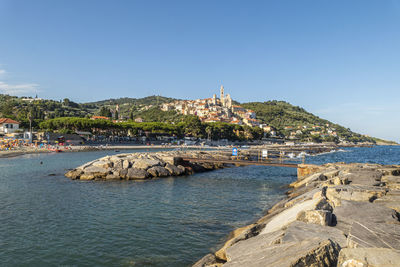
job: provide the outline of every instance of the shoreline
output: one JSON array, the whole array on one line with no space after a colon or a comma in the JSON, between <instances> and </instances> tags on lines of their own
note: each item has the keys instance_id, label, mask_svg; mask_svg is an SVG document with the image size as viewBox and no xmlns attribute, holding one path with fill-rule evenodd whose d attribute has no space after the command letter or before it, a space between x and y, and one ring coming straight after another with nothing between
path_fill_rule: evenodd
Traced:
<instances>
[{"instance_id":1,"label":"shoreline","mask_svg":"<svg viewBox=\"0 0 400 267\"><path fill-rule=\"evenodd\" d=\"M178 146L170 146L156 145L152 146L144 145L118 145L114 146L104 145L105 146L101 145L97 146L72 146L67 149L62 149L61 153L78 152L104 151L109 150L142 150L149 149L147 150L162 149L210 149L214 150L228 149L226 148L222 148L214 147L210 148L198 146L184 146L186 147ZM3 151L0 151L0 158L10 158L29 154L50 153L57 153L48 149L40 149L36 148L34 149L19 149Z\"/></svg>"},{"instance_id":2,"label":"shoreline","mask_svg":"<svg viewBox=\"0 0 400 267\"><path fill-rule=\"evenodd\" d=\"M94 151L117 150L137 150L172 149L180 149L187 150L185 149L212 150L228 150L233 148L233 145L220 146L218 147L204 146L188 145L190 146L174 145L111 145L108 144L104 145L85 145L64 147L60 147L61 152L85 152ZM245 148L239 148L245 150L249 150L256 149L254 150L267 149L279 149L285 151L289 149L301 150L305 150L305 147L316 149L318 148L325 149L329 147L333 149L337 149L349 147L359 147L355 145L351 146L340 146L328 144L320 143L322 144L304 145L275 145L277 144L259 146L261 145L253 146L249 146ZM0 158L10 158L24 155L28 154L47 153L55 153L55 151L52 151L47 148L23 147L12 150L6 150L0 151ZM318 155L322 152L317 152Z\"/></svg>"},{"instance_id":3,"label":"shoreline","mask_svg":"<svg viewBox=\"0 0 400 267\"><path fill-rule=\"evenodd\" d=\"M329 163L325 165L299 164L297 180L289 185L290 189L285 193L286 197L276 203L260 218L253 223L236 229L229 234L225 243L219 250L212 254L208 254L196 262L192 267L250 266L349 266L344 263L350 261L360 266L367 266L373 262L377 267L386 266L395 267L400 260L400 165L386 165L362 163ZM365 227L370 230L364 232Z\"/></svg>"}]
</instances>

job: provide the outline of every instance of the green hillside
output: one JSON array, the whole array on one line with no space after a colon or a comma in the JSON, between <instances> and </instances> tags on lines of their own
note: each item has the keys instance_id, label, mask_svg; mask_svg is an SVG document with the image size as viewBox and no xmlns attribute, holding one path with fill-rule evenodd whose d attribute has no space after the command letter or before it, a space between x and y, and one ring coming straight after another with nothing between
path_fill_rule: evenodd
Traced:
<instances>
[{"instance_id":1,"label":"green hillside","mask_svg":"<svg viewBox=\"0 0 400 267\"><path fill-rule=\"evenodd\" d=\"M240 104L245 108L253 110L261 121L275 128L279 134L286 137L290 136L292 132L300 132L293 136L297 139L304 140L311 138L315 141L337 141L341 139L354 142L367 141L375 143L373 138L364 136L353 132L349 129L316 116L300 107L292 105L286 102L273 100L274 101L260 102L253 102ZM334 132L336 133L336 137L330 134Z\"/></svg>"},{"instance_id":2,"label":"green hillside","mask_svg":"<svg viewBox=\"0 0 400 267\"><path fill-rule=\"evenodd\" d=\"M29 125L29 118L31 118L33 127L38 127L40 123L49 119L68 117L89 118L94 115L106 116L115 119L115 114L116 106L119 106L118 118L125 121L134 120L140 117L145 122L160 122L172 124L177 124L185 120L186 116L179 114L175 111L169 111L165 112L160 109L161 104L174 101L177 99L160 96L150 96L142 98L127 98L111 99L94 102L84 103L76 103L67 99L60 101L51 100L31 99L0 94L0 117L6 117L15 119L21 122L21 127L26 129ZM286 102L273 100L275 101L242 103L243 108L254 110L259 120L275 129L278 137L283 137L296 140L309 141L329 141L338 142L343 140L356 142L365 141L382 143L386 141L361 135L353 132L349 129L316 116L300 107L292 105ZM234 101L235 105L240 103Z\"/></svg>"}]
</instances>

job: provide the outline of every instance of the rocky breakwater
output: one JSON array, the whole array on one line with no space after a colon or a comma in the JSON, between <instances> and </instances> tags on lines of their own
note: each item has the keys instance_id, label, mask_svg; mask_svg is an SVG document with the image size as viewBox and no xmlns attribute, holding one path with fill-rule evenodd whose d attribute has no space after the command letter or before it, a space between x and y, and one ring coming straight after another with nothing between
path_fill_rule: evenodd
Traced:
<instances>
[{"instance_id":1,"label":"rocky breakwater","mask_svg":"<svg viewBox=\"0 0 400 267\"><path fill-rule=\"evenodd\" d=\"M214 254L209 254L193 266L224 266L228 267L257 266L298 266L383 267L400 267L400 166L387 166L372 164L352 164L336 163L319 166L313 165L300 165L298 169L298 180L291 184L292 189L288 193L288 198L281 201L271 208L265 216L253 224L236 230L232 232L230 238L221 249Z\"/></svg>"},{"instance_id":2,"label":"rocky breakwater","mask_svg":"<svg viewBox=\"0 0 400 267\"><path fill-rule=\"evenodd\" d=\"M189 151L190 152L174 151L166 152L140 153L119 154L111 156L107 156L87 163L69 171L64 175L72 179L89 180L143 180L158 177L162 177L188 175L198 172L212 170L224 167L224 165L216 163L197 163L186 161L183 158L190 158L211 159L225 157L217 152Z\"/></svg>"}]
</instances>

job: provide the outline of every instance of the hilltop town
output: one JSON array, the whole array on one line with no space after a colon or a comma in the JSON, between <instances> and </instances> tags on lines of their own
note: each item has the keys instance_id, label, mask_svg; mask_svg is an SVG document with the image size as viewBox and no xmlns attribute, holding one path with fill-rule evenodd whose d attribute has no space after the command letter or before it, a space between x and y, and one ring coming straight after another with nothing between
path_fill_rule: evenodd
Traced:
<instances>
[{"instance_id":1,"label":"hilltop town","mask_svg":"<svg viewBox=\"0 0 400 267\"><path fill-rule=\"evenodd\" d=\"M182 100L160 96L151 96L143 98L125 98L111 99L88 103L76 103L66 98L58 101L39 98L17 97L5 95L0 95L0 118L6 118L14 120L15 127L6 129L3 134L10 131L17 132L32 128L38 131L49 131L72 134L78 132L104 136L108 138L140 138L144 135L151 136L158 139L162 136L180 137L185 136L202 139L219 140L223 139L232 140L259 140L269 138L268 142L287 140L293 142L333 142L338 143L349 142L353 143L366 142L387 142L353 132L349 129L318 117L300 107L295 106L283 101L271 101L261 102L239 103L233 100L230 94L225 94L225 89L221 85L219 99L215 93L211 98L192 100ZM5 129L9 124L0 126Z\"/></svg>"},{"instance_id":2,"label":"hilltop town","mask_svg":"<svg viewBox=\"0 0 400 267\"><path fill-rule=\"evenodd\" d=\"M224 87L221 85L220 92L220 98L217 98L216 94L211 98L192 100L179 100L172 102L163 104L160 110L166 111L175 110L184 115L195 115L199 117L202 122L223 122L241 125L255 126L259 126L262 124L260 120L256 119L256 113L252 110L244 108L238 105L233 105L230 94L224 94Z\"/></svg>"}]
</instances>

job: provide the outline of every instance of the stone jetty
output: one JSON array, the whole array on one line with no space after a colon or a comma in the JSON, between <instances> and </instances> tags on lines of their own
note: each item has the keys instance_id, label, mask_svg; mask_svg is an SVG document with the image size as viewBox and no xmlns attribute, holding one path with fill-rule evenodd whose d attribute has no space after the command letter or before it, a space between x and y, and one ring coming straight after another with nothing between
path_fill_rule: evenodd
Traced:
<instances>
[{"instance_id":1,"label":"stone jetty","mask_svg":"<svg viewBox=\"0 0 400 267\"><path fill-rule=\"evenodd\" d=\"M142 180L163 177L189 175L198 172L202 172L225 167L219 163L193 163L182 160L184 158L191 158L208 159L229 157L217 151L210 152L200 151L165 151L167 152L132 153L120 154L111 156L107 156L87 163L69 171L64 175L72 179L89 180Z\"/></svg>"},{"instance_id":2,"label":"stone jetty","mask_svg":"<svg viewBox=\"0 0 400 267\"><path fill-rule=\"evenodd\" d=\"M335 163L320 166L316 165L299 165L298 172L298 180L290 185L292 189L287 193L288 197L278 203L269 210L266 215L253 224L235 230L222 248L213 254L209 254L194 264L195 267L214 266L234 267L269 266L278 267L300 266L381 267L400 267L400 166L388 166L373 164L354 164Z\"/></svg>"}]
</instances>

